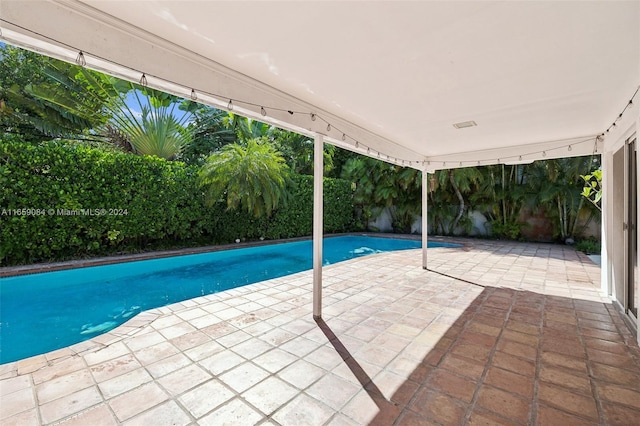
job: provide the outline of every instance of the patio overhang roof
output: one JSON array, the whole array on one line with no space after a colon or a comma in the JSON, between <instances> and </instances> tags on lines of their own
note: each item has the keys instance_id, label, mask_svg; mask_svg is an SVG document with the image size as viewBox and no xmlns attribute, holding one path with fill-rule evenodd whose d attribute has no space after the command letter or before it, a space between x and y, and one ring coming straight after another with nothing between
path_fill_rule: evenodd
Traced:
<instances>
[{"instance_id":1,"label":"patio overhang roof","mask_svg":"<svg viewBox=\"0 0 640 426\"><path fill-rule=\"evenodd\" d=\"M317 2L88 1L64 0L22 1L0 0L0 27L4 41L73 62L82 50L88 66L137 82L144 72L149 85L187 98L194 89L199 101L226 109L231 99L235 112L305 134L324 134L326 142L400 164L427 170L503 162L523 162L537 159L591 154L598 143L595 138L611 125L640 84L640 2ZM478 126L455 128L454 124L472 121Z\"/></svg>"}]
</instances>

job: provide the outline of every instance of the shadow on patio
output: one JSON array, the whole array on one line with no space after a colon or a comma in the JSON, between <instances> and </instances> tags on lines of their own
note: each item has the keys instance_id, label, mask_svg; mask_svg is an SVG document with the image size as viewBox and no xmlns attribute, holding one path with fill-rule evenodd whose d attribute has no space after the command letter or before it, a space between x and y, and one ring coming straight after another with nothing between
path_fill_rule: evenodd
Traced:
<instances>
[{"instance_id":1,"label":"shadow on patio","mask_svg":"<svg viewBox=\"0 0 640 426\"><path fill-rule=\"evenodd\" d=\"M367 393L353 400L344 411L362 423L385 425L468 424L612 424L631 425L640 417L640 372L637 347L624 345L624 336L631 340L616 312L610 312L602 303L576 300L509 289L486 288L446 332L403 382L395 380L396 390L391 393L393 372L381 373L373 381L364 373L356 358L343 351L339 338L326 333L353 373L365 387ZM379 385L389 393L381 392Z\"/></svg>"},{"instance_id":2,"label":"shadow on patio","mask_svg":"<svg viewBox=\"0 0 640 426\"><path fill-rule=\"evenodd\" d=\"M419 251L392 252L325 267L324 320L314 322L311 317L311 271L243 287L145 312L112 332L66 349L0 366L2 424L148 424L279 424L283 425L428 424L632 424L640 415L640 353L618 313L598 293L599 268L570 248L550 245L491 242L475 242L466 249L430 249L430 271L421 270Z\"/></svg>"}]
</instances>

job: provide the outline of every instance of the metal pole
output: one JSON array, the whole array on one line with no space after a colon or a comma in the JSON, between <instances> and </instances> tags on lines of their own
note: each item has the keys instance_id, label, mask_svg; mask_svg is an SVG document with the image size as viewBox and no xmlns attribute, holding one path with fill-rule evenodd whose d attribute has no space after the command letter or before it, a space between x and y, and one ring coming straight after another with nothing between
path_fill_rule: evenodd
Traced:
<instances>
[{"instance_id":1,"label":"metal pole","mask_svg":"<svg viewBox=\"0 0 640 426\"><path fill-rule=\"evenodd\" d=\"M422 265L423 269L427 270L427 256L428 234L428 222L427 218L428 214L428 197L429 189L428 178L428 174L426 170L422 170L422 227Z\"/></svg>"},{"instance_id":2,"label":"metal pole","mask_svg":"<svg viewBox=\"0 0 640 426\"><path fill-rule=\"evenodd\" d=\"M323 146L324 144L322 135L316 134L314 141L314 198L313 221L313 316L316 320L321 318L322 310L322 273L323 255L322 251L323 247Z\"/></svg>"}]
</instances>

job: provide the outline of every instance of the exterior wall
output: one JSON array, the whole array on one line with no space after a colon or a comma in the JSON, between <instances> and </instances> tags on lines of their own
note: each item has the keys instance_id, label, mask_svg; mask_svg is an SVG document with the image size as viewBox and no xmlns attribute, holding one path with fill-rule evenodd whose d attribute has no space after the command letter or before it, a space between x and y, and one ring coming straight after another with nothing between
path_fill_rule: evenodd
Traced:
<instances>
[{"instance_id":1,"label":"exterior wall","mask_svg":"<svg viewBox=\"0 0 640 426\"><path fill-rule=\"evenodd\" d=\"M518 219L519 221L525 222L530 225L522 227L522 235L528 240L542 242L550 242L554 241L554 226L542 210L532 211L530 208L524 207ZM473 236L491 236L491 227L485 216L479 211L474 211L467 212L472 224L471 229L468 235ZM388 209L386 207L375 220L368 222L369 229L381 232L393 232L392 219ZM593 219L582 233L582 237L594 237L600 240L601 234L601 225ZM422 234L422 225L421 216L417 216L411 228L411 233ZM460 235L464 234L464 229L456 229L455 235ZM429 227L430 233L432 230L431 225Z\"/></svg>"},{"instance_id":2,"label":"exterior wall","mask_svg":"<svg viewBox=\"0 0 640 426\"><path fill-rule=\"evenodd\" d=\"M619 297L618 301L623 305L624 289L624 262L625 258L624 247L624 240L625 234L622 225L624 221L624 147L613 153L613 167L611 177L614 183L612 188L611 197L613 202L611 219L613 220L613 224L610 235L611 239L612 269L613 267L612 275L614 279L612 283L611 296L615 298Z\"/></svg>"},{"instance_id":3,"label":"exterior wall","mask_svg":"<svg viewBox=\"0 0 640 426\"><path fill-rule=\"evenodd\" d=\"M490 235L490 227L486 218L483 214L478 211L472 211L468 213L472 222L472 228L468 235L473 236L486 236ZM386 207L375 220L368 222L369 229L381 232L393 232L392 219L388 209ZM411 233L420 234L422 233L422 220L421 216L417 216L411 227ZM464 234L462 229L457 229L455 233L458 235ZM429 231L431 232L431 227L429 227Z\"/></svg>"},{"instance_id":4,"label":"exterior wall","mask_svg":"<svg viewBox=\"0 0 640 426\"><path fill-rule=\"evenodd\" d=\"M640 136L640 108L634 104L605 136L604 142L603 181L604 192L603 203L602 289L618 307L624 308L625 304L625 240L624 223L625 201L625 170L624 147L626 140L635 135ZM640 320L635 323L636 330L640 329ZM627 201L638 204L637 199ZM640 332L637 336L640 343Z\"/></svg>"}]
</instances>

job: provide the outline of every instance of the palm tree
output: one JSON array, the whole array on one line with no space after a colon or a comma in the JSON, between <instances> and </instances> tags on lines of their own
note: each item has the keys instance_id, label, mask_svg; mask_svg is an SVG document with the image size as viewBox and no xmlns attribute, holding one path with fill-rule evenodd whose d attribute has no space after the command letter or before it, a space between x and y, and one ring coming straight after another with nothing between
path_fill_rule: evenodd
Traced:
<instances>
[{"instance_id":1,"label":"palm tree","mask_svg":"<svg viewBox=\"0 0 640 426\"><path fill-rule=\"evenodd\" d=\"M54 60L45 61L43 70L44 80L37 84L29 84L23 89L32 103L38 103L48 106L49 110L55 110L68 121L82 124L85 129L91 126L92 136L106 139L125 149L143 155L155 155L162 158L175 159L179 156L182 150L191 140L190 130L186 126L191 117L196 104L165 93L128 82L74 65ZM70 136L67 134L59 134L51 136Z\"/></svg>"},{"instance_id":2,"label":"palm tree","mask_svg":"<svg viewBox=\"0 0 640 426\"><path fill-rule=\"evenodd\" d=\"M263 139L250 139L245 146L236 143L226 145L219 151L211 155L201 170L199 177L201 185L205 187L207 202L211 205L219 201L225 201L228 210L244 209L255 217L268 216L281 204L285 202L288 195L287 188L289 170L281 154L267 141Z\"/></svg>"},{"instance_id":3,"label":"palm tree","mask_svg":"<svg viewBox=\"0 0 640 426\"><path fill-rule=\"evenodd\" d=\"M343 169L342 177L355 183L354 203L361 209L362 220L365 226L370 219L381 213L382 209L388 208L392 218L392 225L395 232L409 233L413 222L421 210L421 175L419 171L413 169L400 167L367 157L360 157L348 160Z\"/></svg>"},{"instance_id":4,"label":"palm tree","mask_svg":"<svg viewBox=\"0 0 640 426\"><path fill-rule=\"evenodd\" d=\"M192 141L192 133L186 125L191 116L190 112L183 113L179 119L176 108L179 104L174 96L153 90L137 87L133 83L129 83L129 90L123 93L132 93L140 110L139 116L125 101L120 91L112 109L114 113L112 121L118 131L126 137L137 154L144 155L152 155L171 160L178 158L182 151Z\"/></svg>"},{"instance_id":5,"label":"palm tree","mask_svg":"<svg viewBox=\"0 0 640 426\"><path fill-rule=\"evenodd\" d=\"M566 158L535 162L529 170L526 180L535 195L531 201L537 205L544 205L550 218L555 223L557 236L565 242L578 236L581 230L579 223L582 215L586 215L587 223L596 216L594 210L589 208L590 204L585 204L582 194L584 180L580 177L592 168L593 157L580 157Z\"/></svg>"},{"instance_id":6,"label":"palm tree","mask_svg":"<svg viewBox=\"0 0 640 426\"><path fill-rule=\"evenodd\" d=\"M256 120L250 119L230 112L222 119L225 126L236 134L237 140L244 142L253 139L265 137L271 139L271 134L274 129L271 125Z\"/></svg>"},{"instance_id":7,"label":"palm tree","mask_svg":"<svg viewBox=\"0 0 640 426\"><path fill-rule=\"evenodd\" d=\"M105 123L108 118L103 107L107 99L84 95L88 88L84 81L78 81L73 78L80 67L8 45L1 45L0 50L0 131L18 134L26 141L37 141L59 137L66 137L85 133L89 130ZM56 92L57 102L51 102L33 94L37 90ZM68 90L69 84L73 84L76 90ZM74 105L69 109L67 105Z\"/></svg>"},{"instance_id":8,"label":"palm tree","mask_svg":"<svg viewBox=\"0 0 640 426\"><path fill-rule=\"evenodd\" d=\"M204 105L198 105L193 114L193 118L188 126L192 134L192 142L186 146L181 155L180 159L186 163L201 166L209 155L214 152L221 149L225 145L236 142L237 138L234 132L226 126L228 112Z\"/></svg>"},{"instance_id":9,"label":"palm tree","mask_svg":"<svg viewBox=\"0 0 640 426\"><path fill-rule=\"evenodd\" d=\"M516 239L520 236L522 225L518 220L522 208L530 195L530 191L523 180L530 165L510 165L500 164L486 166L479 168L483 177L478 183L477 187L470 199L478 209L482 211L490 223L492 235L496 237L505 237L509 239Z\"/></svg>"},{"instance_id":10,"label":"palm tree","mask_svg":"<svg viewBox=\"0 0 640 426\"><path fill-rule=\"evenodd\" d=\"M271 135L277 148L283 155L292 172L300 174L312 175L314 162L313 156L314 150L314 143L313 139L301 134L279 129L275 129L271 131ZM323 151L323 166L325 176L333 170L333 158L336 151L336 147L329 144L324 144Z\"/></svg>"},{"instance_id":11,"label":"palm tree","mask_svg":"<svg viewBox=\"0 0 640 426\"><path fill-rule=\"evenodd\" d=\"M438 230L446 234L453 234L458 226L461 225L466 229L472 224L465 215L468 210L470 203L470 196L474 193L474 189L482 182L483 177L480 171L474 167L465 167L467 168L451 169L437 171L434 175L434 181L435 185L434 189L431 193L431 206L429 210L430 220L433 224L434 229Z\"/></svg>"}]
</instances>

